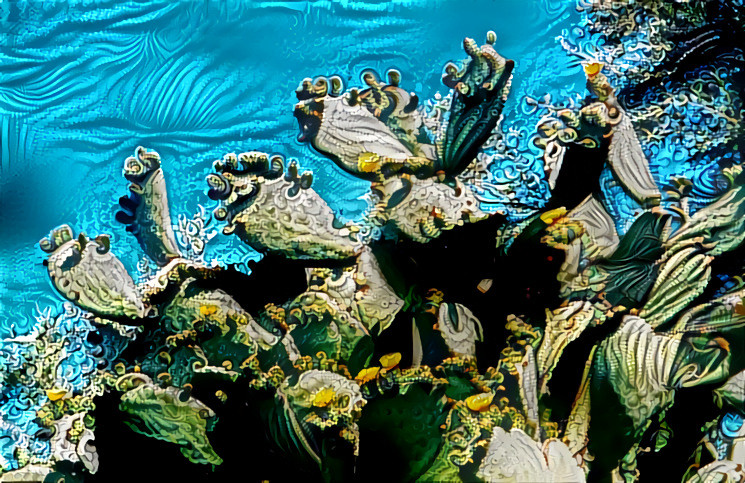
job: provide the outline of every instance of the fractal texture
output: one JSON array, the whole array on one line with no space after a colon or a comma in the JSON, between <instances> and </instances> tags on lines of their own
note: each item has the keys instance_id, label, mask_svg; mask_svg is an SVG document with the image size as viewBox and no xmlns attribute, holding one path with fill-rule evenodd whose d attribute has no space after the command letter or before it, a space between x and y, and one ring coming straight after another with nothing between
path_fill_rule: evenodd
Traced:
<instances>
[{"instance_id":1,"label":"fractal texture","mask_svg":"<svg viewBox=\"0 0 745 483\"><path fill-rule=\"evenodd\" d=\"M743 124L745 85L745 3L741 0L372 0L112 2L18 2L0 4L0 482L111 482L365 481L384 482L745 482L745 172Z\"/></svg>"}]
</instances>

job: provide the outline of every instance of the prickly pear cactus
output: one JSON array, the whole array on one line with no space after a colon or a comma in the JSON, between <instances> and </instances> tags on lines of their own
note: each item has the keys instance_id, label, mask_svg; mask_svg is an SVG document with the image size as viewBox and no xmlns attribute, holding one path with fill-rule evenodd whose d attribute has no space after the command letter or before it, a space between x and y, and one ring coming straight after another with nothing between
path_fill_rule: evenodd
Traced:
<instances>
[{"instance_id":1,"label":"prickly pear cactus","mask_svg":"<svg viewBox=\"0 0 745 483\"><path fill-rule=\"evenodd\" d=\"M549 193L537 206L520 201L528 177L498 183L495 168L518 159L508 145L504 111L518 62L499 54L496 34L488 31L484 45L464 39L465 61L447 64L442 79L447 95L425 101L408 89L417 81L392 68L385 77L367 70L360 86L346 86L339 75L300 80L294 112L304 143L366 186L367 211L355 221L343 220L314 186L314 174L291 159L251 147L213 162L204 189L214 211L196 216L192 232L175 225L167 193L165 156L141 146L124 162L123 175L131 183L115 218L133 235L146 258L142 273L127 273L109 236L90 237L62 224L39 242L53 287L68 303L64 314L42 313L36 333L10 343L15 360L6 364L7 389L38 402L36 443L21 441L14 466L2 464L8 481L116 474L116 450L133 441L163 449L164 465L175 448L194 478L232 481L240 477L396 481L633 481L665 472L661 481L742 481L745 477L745 317L742 246L745 235L745 176L740 162L742 113L741 48L723 39L745 20L741 2L578 2L582 24L557 40L583 66L588 91L565 101L521 99L527 109L541 114L528 139L545 169L541 184ZM247 274L219 259L208 262L199 254L208 240L202 227L213 223L264 256ZM665 158L676 145L688 151L682 175ZM117 442L110 436L118 426L130 431Z\"/></svg>"}]
</instances>

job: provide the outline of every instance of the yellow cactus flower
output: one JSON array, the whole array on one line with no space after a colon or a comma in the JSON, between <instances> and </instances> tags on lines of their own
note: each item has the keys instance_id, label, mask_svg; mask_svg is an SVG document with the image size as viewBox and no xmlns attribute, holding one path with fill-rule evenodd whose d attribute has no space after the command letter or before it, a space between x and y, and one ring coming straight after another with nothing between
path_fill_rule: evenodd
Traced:
<instances>
[{"instance_id":1,"label":"yellow cactus flower","mask_svg":"<svg viewBox=\"0 0 745 483\"><path fill-rule=\"evenodd\" d=\"M379 360L384 369L388 370L392 369L397 366L400 362L402 357L401 353L396 352L381 356Z\"/></svg>"},{"instance_id":2,"label":"yellow cactus flower","mask_svg":"<svg viewBox=\"0 0 745 483\"><path fill-rule=\"evenodd\" d=\"M601 70L603 66L603 63L599 63L595 62L597 63L589 63L585 65L584 66L584 70L587 77L592 77L598 74Z\"/></svg>"},{"instance_id":3,"label":"yellow cactus flower","mask_svg":"<svg viewBox=\"0 0 745 483\"><path fill-rule=\"evenodd\" d=\"M312 404L317 407L325 407L329 405L335 397L335 391L331 388L324 388L319 391L313 396Z\"/></svg>"},{"instance_id":4,"label":"yellow cactus flower","mask_svg":"<svg viewBox=\"0 0 745 483\"><path fill-rule=\"evenodd\" d=\"M540 215L540 219L545 223L549 225L553 223L556 220L564 216L567 212L566 208L561 207L546 212Z\"/></svg>"},{"instance_id":5,"label":"yellow cactus flower","mask_svg":"<svg viewBox=\"0 0 745 483\"><path fill-rule=\"evenodd\" d=\"M68 391L67 390L59 388L55 388L50 390L46 390L46 393L50 401L57 401L62 399L66 397L68 393Z\"/></svg>"},{"instance_id":6,"label":"yellow cactus flower","mask_svg":"<svg viewBox=\"0 0 745 483\"><path fill-rule=\"evenodd\" d=\"M213 315L217 313L218 309L219 308L215 305L209 304L205 304L200 306L200 314L205 317L208 317Z\"/></svg>"},{"instance_id":7,"label":"yellow cactus flower","mask_svg":"<svg viewBox=\"0 0 745 483\"><path fill-rule=\"evenodd\" d=\"M361 370L354 379L363 384L377 378L380 368L378 367L370 367Z\"/></svg>"},{"instance_id":8,"label":"yellow cactus flower","mask_svg":"<svg viewBox=\"0 0 745 483\"><path fill-rule=\"evenodd\" d=\"M358 157L358 166L361 172L377 172L380 168L380 158L377 154L368 152L362 152Z\"/></svg>"},{"instance_id":9,"label":"yellow cactus flower","mask_svg":"<svg viewBox=\"0 0 745 483\"><path fill-rule=\"evenodd\" d=\"M491 404L494 397L494 393L483 393L470 396L466 399L466 404L468 408L474 411L478 412L482 412L487 410Z\"/></svg>"}]
</instances>

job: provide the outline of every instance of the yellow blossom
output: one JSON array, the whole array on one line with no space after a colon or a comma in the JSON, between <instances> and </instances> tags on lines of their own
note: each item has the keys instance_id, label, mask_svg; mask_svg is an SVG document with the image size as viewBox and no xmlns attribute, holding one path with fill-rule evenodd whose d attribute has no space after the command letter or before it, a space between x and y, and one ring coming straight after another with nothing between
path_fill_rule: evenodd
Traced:
<instances>
[{"instance_id":1,"label":"yellow blossom","mask_svg":"<svg viewBox=\"0 0 745 483\"><path fill-rule=\"evenodd\" d=\"M324 407L328 406L335 397L335 391L331 388L323 388L314 395L313 399L312 404L317 407Z\"/></svg>"},{"instance_id":2,"label":"yellow blossom","mask_svg":"<svg viewBox=\"0 0 745 483\"><path fill-rule=\"evenodd\" d=\"M468 408L474 411L480 412L488 410L488 409L491 404L494 397L494 393L483 393L470 396L466 399L466 404Z\"/></svg>"},{"instance_id":3,"label":"yellow blossom","mask_svg":"<svg viewBox=\"0 0 745 483\"><path fill-rule=\"evenodd\" d=\"M566 215L567 210L563 206L546 212L540 215L540 219L545 223L550 225L551 224L558 219Z\"/></svg>"},{"instance_id":4,"label":"yellow blossom","mask_svg":"<svg viewBox=\"0 0 745 483\"><path fill-rule=\"evenodd\" d=\"M598 74L604 65L600 63L595 62L597 63L589 63L584 66L584 69L585 73L588 77L592 77Z\"/></svg>"},{"instance_id":5,"label":"yellow blossom","mask_svg":"<svg viewBox=\"0 0 745 483\"><path fill-rule=\"evenodd\" d=\"M370 367L361 370L354 379L363 384L377 378L380 368L378 367Z\"/></svg>"},{"instance_id":6,"label":"yellow blossom","mask_svg":"<svg viewBox=\"0 0 745 483\"><path fill-rule=\"evenodd\" d=\"M59 388L53 388L55 389L47 390L46 393L50 401L56 401L64 398L68 394L67 390Z\"/></svg>"},{"instance_id":7,"label":"yellow blossom","mask_svg":"<svg viewBox=\"0 0 745 483\"><path fill-rule=\"evenodd\" d=\"M205 304L200 306L200 314L203 316L208 317L213 315L218 311L218 307L215 305L209 304Z\"/></svg>"},{"instance_id":8,"label":"yellow blossom","mask_svg":"<svg viewBox=\"0 0 745 483\"><path fill-rule=\"evenodd\" d=\"M393 369L395 367L400 363L402 356L400 352L396 352L381 356L379 360L381 365L387 370Z\"/></svg>"}]
</instances>

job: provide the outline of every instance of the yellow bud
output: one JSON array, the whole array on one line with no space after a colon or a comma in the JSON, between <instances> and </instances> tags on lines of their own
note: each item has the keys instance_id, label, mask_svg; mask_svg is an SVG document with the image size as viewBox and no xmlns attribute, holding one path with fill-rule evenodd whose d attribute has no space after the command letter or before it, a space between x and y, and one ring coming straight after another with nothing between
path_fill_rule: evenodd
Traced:
<instances>
[{"instance_id":1,"label":"yellow bud","mask_svg":"<svg viewBox=\"0 0 745 483\"><path fill-rule=\"evenodd\" d=\"M587 77L593 77L598 74L601 70L604 64L600 63L590 63L585 65L584 66L584 70Z\"/></svg>"},{"instance_id":2,"label":"yellow bud","mask_svg":"<svg viewBox=\"0 0 745 483\"><path fill-rule=\"evenodd\" d=\"M200 314L203 316L208 317L215 314L219 308L215 305L207 304L200 306Z\"/></svg>"},{"instance_id":3,"label":"yellow bud","mask_svg":"<svg viewBox=\"0 0 745 483\"><path fill-rule=\"evenodd\" d=\"M358 157L358 166L361 172L376 172L380 168L379 163L379 156L376 154L367 152L363 152Z\"/></svg>"},{"instance_id":4,"label":"yellow bud","mask_svg":"<svg viewBox=\"0 0 745 483\"><path fill-rule=\"evenodd\" d=\"M381 356L379 360L383 368L387 370L393 369L395 367L400 363L402 356L400 352L396 352Z\"/></svg>"},{"instance_id":5,"label":"yellow bud","mask_svg":"<svg viewBox=\"0 0 745 483\"><path fill-rule=\"evenodd\" d=\"M334 398L335 394L334 390L331 388L323 388L314 395L313 399L312 404L317 407L325 407L329 405Z\"/></svg>"},{"instance_id":6,"label":"yellow bud","mask_svg":"<svg viewBox=\"0 0 745 483\"><path fill-rule=\"evenodd\" d=\"M547 224L551 224L557 219L562 217L567 213L566 208L562 207L548 211L540 215L540 219Z\"/></svg>"},{"instance_id":7,"label":"yellow bud","mask_svg":"<svg viewBox=\"0 0 745 483\"><path fill-rule=\"evenodd\" d=\"M378 376L380 368L378 367L370 367L361 370L355 378L358 381L362 384L374 379Z\"/></svg>"},{"instance_id":8,"label":"yellow bud","mask_svg":"<svg viewBox=\"0 0 745 483\"><path fill-rule=\"evenodd\" d=\"M47 390L46 393L50 401L56 401L62 399L67 395L67 391L65 389L57 388L53 388L55 389Z\"/></svg>"},{"instance_id":9,"label":"yellow bud","mask_svg":"<svg viewBox=\"0 0 745 483\"><path fill-rule=\"evenodd\" d=\"M488 409L491 404L494 397L494 393L483 393L470 396L466 399L466 404L468 408L474 411L480 412L488 410Z\"/></svg>"}]
</instances>

